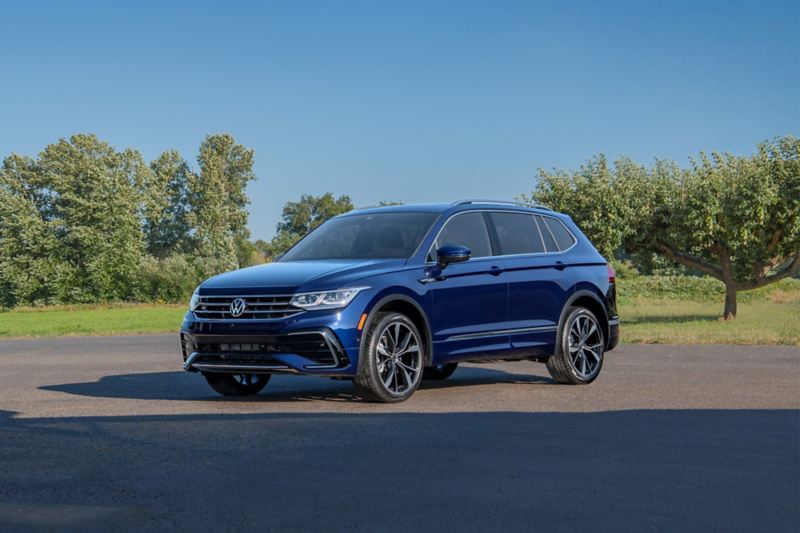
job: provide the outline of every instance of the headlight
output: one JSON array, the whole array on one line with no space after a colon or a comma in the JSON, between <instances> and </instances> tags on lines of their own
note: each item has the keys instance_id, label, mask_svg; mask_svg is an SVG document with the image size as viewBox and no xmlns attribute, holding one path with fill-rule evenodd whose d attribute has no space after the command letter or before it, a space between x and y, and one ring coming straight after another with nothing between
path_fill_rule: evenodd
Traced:
<instances>
[{"instance_id":1,"label":"headlight","mask_svg":"<svg viewBox=\"0 0 800 533\"><path fill-rule=\"evenodd\" d=\"M305 309L328 309L339 308L347 306L359 292L368 287L359 287L330 291L326 291L305 293L301 293L294 295L290 302L291 305Z\"/></svg>"},{"instance_id":2,"label":"headlight","mask_svg":"<svg viewBox=\"0 0 800 533\"><path fill-rule=\"evenodd\" d=\"M189 310L193 312L197 308L200 303L200 298L197 288L193 293L190 300L189 305Z\"/></svg>"}]
</instances>

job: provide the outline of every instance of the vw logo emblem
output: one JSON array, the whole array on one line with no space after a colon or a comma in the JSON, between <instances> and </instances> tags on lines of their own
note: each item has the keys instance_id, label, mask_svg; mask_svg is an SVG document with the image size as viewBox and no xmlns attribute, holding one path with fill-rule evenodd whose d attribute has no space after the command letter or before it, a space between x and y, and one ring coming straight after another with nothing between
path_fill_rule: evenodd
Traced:
<instances>
[{"instance_id":1,"label":"vw logo emblem","mask_svg":"<svg viewBox=\"0 0 800 533\"><path fill-rule=\"evenodd\" d=\"M233 317L239 317L245 312L246 308L246 301L242 298L236 298L231 302L230 307L230 312Z\"/></svg>"}]
</instances>

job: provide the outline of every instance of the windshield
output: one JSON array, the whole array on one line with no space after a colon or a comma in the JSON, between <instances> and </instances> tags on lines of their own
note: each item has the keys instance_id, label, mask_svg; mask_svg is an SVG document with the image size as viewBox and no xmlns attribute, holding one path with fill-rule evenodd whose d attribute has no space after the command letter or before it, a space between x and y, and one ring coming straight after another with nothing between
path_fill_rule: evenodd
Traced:
<instances>
[{"instance_id":1,"label":"windshield","mask_svg":"<svg viewBox=\"0 0 800 533\"><path fill-rule=\"evenodd\" d=\"M283 256L280 261L294 261L336 259L407 259L412 255L438 215L437 213L414 212L395 212L346 216L331 219L307 235Z\"/></svg>"}]
</instances>

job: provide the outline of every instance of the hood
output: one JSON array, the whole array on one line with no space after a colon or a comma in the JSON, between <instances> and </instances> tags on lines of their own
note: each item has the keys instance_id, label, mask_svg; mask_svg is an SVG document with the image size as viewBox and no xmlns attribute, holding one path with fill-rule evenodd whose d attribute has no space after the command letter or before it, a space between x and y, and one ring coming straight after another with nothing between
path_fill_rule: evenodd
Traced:
<instances>
[{"instance_id":1,"label":"hood","mask_svg":"<svg viewBox=\"0 0 800 533\"><path fill-rule=\"evenodd\" d=\"M256 294L263 293L265 289L278 289L282 293L335 289L348 286L362 278L385 272L393 271L405 264L405 260L391 259L380 259L376 260L344 260L290 261L264 264L229 272L213 277L201 284L201 294L223 294L232 290L239 292L243 289L250 289Z\"/></svg>"}]
</instances>

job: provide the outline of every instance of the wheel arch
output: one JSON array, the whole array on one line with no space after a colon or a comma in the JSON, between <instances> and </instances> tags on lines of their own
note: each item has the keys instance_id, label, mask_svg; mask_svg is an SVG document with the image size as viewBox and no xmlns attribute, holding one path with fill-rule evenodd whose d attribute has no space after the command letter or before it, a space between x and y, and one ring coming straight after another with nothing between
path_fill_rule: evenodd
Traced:
<instances>
[{"instance_id":1,"label":"wheel arch","mask_svg":"<svg viewBox=\"0 0 800 533\"><path fill-rule=\"evenodd\" d=\"M422 307L417 301L409 296L397 293L393 293L382 297L375 302L371 307L361 333L361 337L362 341L359 347L359 366L364 356L365 344L363 341L364 333L368 331L375 319L376 313L393 311L404 314L414 323L422 336L425 348L425 353L423 361L423 366L430 366L432 359L432 336L429 322L427 316Z\"/></svg>"},{"instance_id":2,"label":"wheel arch","mask_svg":"<svg viewBox=\"0 0 800 533\"><path fill-rule=\"evenodd\" d=\"M580 289L575 292L568 298L563 307L559 319L555 349L557 354L561 347L562 329L570 308L577 306L583 307L591 311L597 318L600 321L603 332L604 342L606 349L610 340L610 331L609 320L605 306L602 300L597 294L585 289Z\"/></svg>"}]
</instances>

